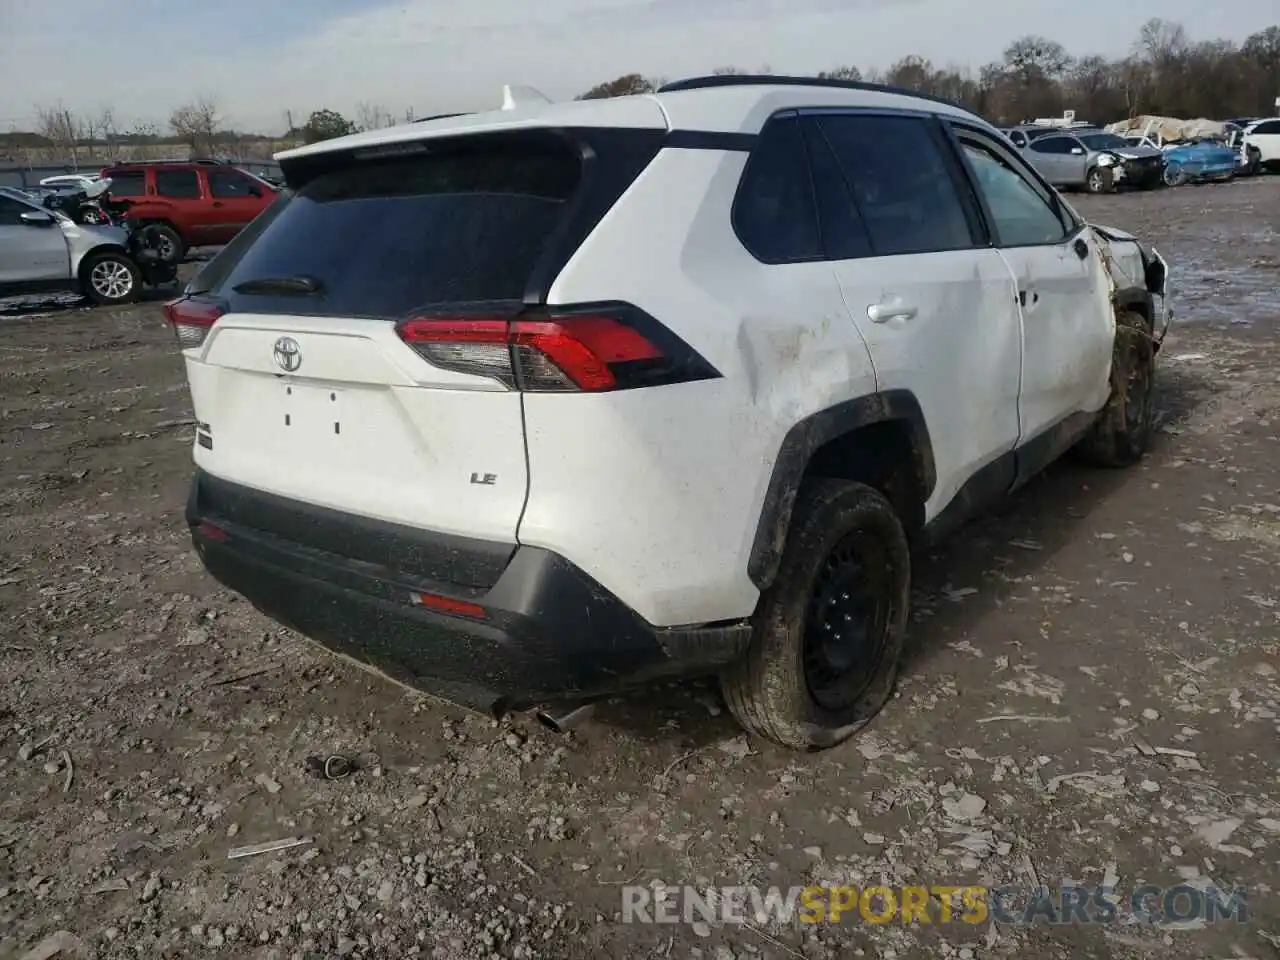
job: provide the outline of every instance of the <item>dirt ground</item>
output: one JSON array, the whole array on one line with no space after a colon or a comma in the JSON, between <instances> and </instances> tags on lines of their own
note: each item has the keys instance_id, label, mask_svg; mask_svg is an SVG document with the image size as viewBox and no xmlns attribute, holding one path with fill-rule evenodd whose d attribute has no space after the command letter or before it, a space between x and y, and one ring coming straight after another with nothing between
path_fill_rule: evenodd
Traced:
<instances>
[{"instance_id":1,"label":"dirt ground","mask_svg":"<svg viewBox=\"0 0 1280 960\"><path fill-rule=\"evenodd\" d=\"M1280 957L1280 385L1280 177L1218 186L1075 200L1085 216L1152 238L1174 265L1179 317L1162 354L1158 443L1140 467L1116 473L1057 465L993 517L972 524L918 570L912 648L898 695L863 736L827 753L799 756L741 736L709 685L673 686L609 704L571 735L556 735L523 717L502 725L419 697L322 654L215 586L196 563L181 517L190 469L190 412L176 347L155 302L120 310L12 310L0 316L0 957L292 957L589 958ZM1123 897L1144 884L1248 888L1248 917L1180 928L1120 921L1104 925L705 924L620 924L623 884L1095 884L1108 880ZM359 754L361 770L332 782L307 774L308 756ZM310 844L230 861L229 848L295 836Z\"/></svg>"}]
</instances>

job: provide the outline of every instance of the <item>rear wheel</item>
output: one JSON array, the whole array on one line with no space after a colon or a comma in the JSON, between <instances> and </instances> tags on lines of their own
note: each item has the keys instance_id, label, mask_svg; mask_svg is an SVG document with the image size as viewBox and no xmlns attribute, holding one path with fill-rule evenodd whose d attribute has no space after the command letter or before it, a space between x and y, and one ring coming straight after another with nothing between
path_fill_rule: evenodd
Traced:
<instances>
[{"instance_id":1,"label":"rear wheel","mask_svg":"<svg viewBox=\"0 0 1280 960\"><path fill-rule=\"evenodd\" d=\"M137 299L140 277L137 265L124 253L105 252L90 256L81 268L82 283L85 294L94 302L101 305L117 305L130 303Z\"/></svg>"},{"instance_id":2,"label":"rear wheel","mask_svg":"<svg viewBox=\"0 0 1280 960\"><path fill-rule=\"evenodd\" d=\"M1079 443L1077 450L1082 459L1095 465L1113 467L1127 466L1138 461L1146 451L1150 439L1153 411L1155 347L1150 323L1135 311L1118 312L1111 376L1111 395L1090 432Z\"/></svg>"},{"instance_id":3,"label":"rear wheel","mask_svg":"<svg viewBox=\"0 0 1280 960\"><path fill-rule=\"evenodd\" d=\"M721 687L734 717L749 730L793 750L831 747L854 734L877 714L893 691L903 644L909 600L910 558L907 537L894 508L880 492L861 483L822 479L804 487L797 499L790 533L776 580L762 596L756 614L752 641L745 657L722 672Z\"/></svg>"}]
</instances>

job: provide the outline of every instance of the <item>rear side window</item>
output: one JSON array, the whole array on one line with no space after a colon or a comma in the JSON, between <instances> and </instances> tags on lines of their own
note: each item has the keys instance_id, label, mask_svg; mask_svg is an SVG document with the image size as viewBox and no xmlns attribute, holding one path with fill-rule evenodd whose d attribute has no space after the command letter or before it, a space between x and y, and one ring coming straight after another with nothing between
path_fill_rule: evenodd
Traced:
<instances>
[{"instance_id":1,"label":"rear side window","mask_svg":"<svg viewBox=\"0 0 1280 960\"><path fill-rule=\"evenodd\" d=\"M128 172L110 173L108 177L111 181L110 192L114 197L142 197L145 192L145 174L140 171L137 172Z\"/></svg>"},{"instance_id":2,"label":"rear side window","mask_svg":"<svg viewBox=\"0 0 1280 960\"><path fill-rule=\"evenodd\" d=\"M200 186L197 172L193 170L157 170L155 174L156 191L160 196L178 199L191 199L200 197Z\"/></svg>"},{"instance_id":3,"label":"rear side window","mask_svg":"<svg viewBox=\"0 0 1280 960\"><path fill-rule=\"evenodd\" d=\"M873 253L878 256L898 255L972 248L975 244L965 207L929 122L915 117L872 115L824 116L817 121L839 163L871 243Z\"/></svg>"},{"instance_id":4,"label":"rear side window","mask_svg":"<svg viewBox=\"0 0 1280 960\"><path fill-rule=\"evenodd\" d=\"M812 181L798 119L791 117L772 121L764 128L748 161L735 201L732 215L734 228L743 246L758 260L768 265L819 260L823 255L814 200Z\"/></svg>"},{"instance_id":5,"label":"rear side window","mask_svg":"<svg viewBox=\"0 0 1280 960\"><path fill-rule=\"evenodd\" d=\"M839 164L828 142L815 122L808 120L804 124L804 135L812 173L823 246L828 260L843 260L873 255L871 243Z\"/></svg>"},{"instance_id":6,"label":"rear side window","mask_svg":"<svg viewBox=\"0 0 1280 960\"><path fill-rule=\"evenodd\" d=\"M1257 125L1252 132L1256 134L1271 135L1280 134L1280 121L1267 121Z\"/></svg>"},{"instance_id":7,"label":"rear side window","mask_svg":"<svg viewBox=\"0 0 1280 960\"><path fill-rule=\"evenodd\" d=\"M233 265L219 264L218 293L233 310L396 319L440 305L521 299L538 259L581 178L581 158L567 143L541 138L479 138L443 153L351 162L313 178L275 212ZM302 295L264 291L264 281L302 278L312 280L318 292Z\"/></svg>"}]
</instances>

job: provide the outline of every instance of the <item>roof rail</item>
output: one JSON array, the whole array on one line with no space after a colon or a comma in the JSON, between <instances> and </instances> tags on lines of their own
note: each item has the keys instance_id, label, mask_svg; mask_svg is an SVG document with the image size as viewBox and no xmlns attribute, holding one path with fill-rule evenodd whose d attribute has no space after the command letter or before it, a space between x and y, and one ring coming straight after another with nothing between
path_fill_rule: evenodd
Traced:
<instances>
[{"instance_id":1,"label":"roof rail","mask_svg":"<svg viewBox=\"0 0 1280 960\"><path fill-rule=\"evenodd\" d=\"M446 113L415 119L412 123L420 123L437 120L457 117L471 115L471 112L457 112L455 113Z\"/></svg>"},{"instance_id":2,"label":"roof rail","mask_svg":"<svg viewBox=\"0 0 1280 960\"><path fill-rule=\"evenodd\" d=\"M668 83L659 88L657 94L724 87L759 85L778 86L804 86L877 92L905 96L946 105L969 112L973 112L959 104L948 99L904 88L869 82L813 77L776 75L725 74L692 77Z\"/></svg>"},{"instance_id":3,"label":"roof rail","mask_svg":"<svg viewBox=\"0 0 1280 960\"><path fill-rule=\"evenodd\" d=\"M165 164L189 164L212 165L226 165L234 162L227 160L205 159L158 158L160 159L134 160L122 161L107 165L116 168Z\"/></svg>"}]
</instances>

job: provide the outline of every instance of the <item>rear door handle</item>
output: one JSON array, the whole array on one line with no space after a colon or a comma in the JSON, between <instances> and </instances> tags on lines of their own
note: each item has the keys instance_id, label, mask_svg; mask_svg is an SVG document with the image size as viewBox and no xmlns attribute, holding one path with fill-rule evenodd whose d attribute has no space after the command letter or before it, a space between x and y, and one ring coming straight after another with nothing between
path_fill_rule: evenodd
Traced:
<instances>
[{"instance_id":1,"label":"rear door handle","mask_svg":"<svg viewBox=\"0 0 1280 960\"><path fill-rule=\"evenodd\" d=\"M220 208L224 205L219 201L215 201L212 203L212 207L216 208Z\"/></svg>"},{"instance_id":2,"label":"rear door handle","mask_svg":"<svg viewBox=\"0 0 1280 960\"><path fill-rule=\"evenodd\" d=\"M1018 290L1018 301L1021 306L1024 307L1038 303L1038 293L1033 291Z\"/></svg>"},{"instance_id":3,"label":"rear door handle","mask_svg":"<svg viewBox=\"0 0 1280 960\"><path fill-rule=\"evenodd\" d=\"M883 323L893 319L911 319L917 316L918 310L915 306L908 305L900 300L895 299L890 301L869 305L866 312L869 318L876 323Z\"/></svg>"}]
</instances>

